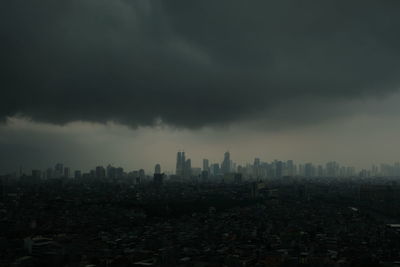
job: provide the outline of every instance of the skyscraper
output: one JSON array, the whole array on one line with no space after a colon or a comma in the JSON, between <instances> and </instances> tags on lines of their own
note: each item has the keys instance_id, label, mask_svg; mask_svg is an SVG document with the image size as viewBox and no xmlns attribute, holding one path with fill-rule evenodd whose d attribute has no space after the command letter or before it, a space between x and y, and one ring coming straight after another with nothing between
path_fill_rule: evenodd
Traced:
<instances>
[{"instance_id":1,"label":"skyscraper","mask_svg":"<svg viewBox=\"0 0 400 267\"><path fill-rule=\"evenodd\" d=\"M261 176L261 171L260 166L261 168L260 164L260 160L259 158L255 158L254 160L253 169L253 173L254 177L258 178L259 177Z\"/></svg>"},{"instance_id":2,"label":"skyscraper","mask_svg":"<svg viewBox=\"0 0 400 267\"><path fill-rule=\"evenodd\" d=\"M179 152L177 153L176 170L176 175L180 176L184 176L185 174L185 167L186 163L185 152Z\"/></svg>"},{"instance_id":3,"label":"skyscraper","mask_svg":"<svg viewBox=\"0 0 400 267\"><path fill-rule=\"evenodd\" d=\"M276 172L276 176L277 178L281 178L283 175L283 162L281 161L275 161Z\"/></svg>"},{"instance_id":4,"label":"skyscraper","mask_svg":"<svg viewBox=\"0 0 400 267\"><path fill-rule=\"evenodd\" d=\"M212 164L211 171L213 176L214 174L215 176L220 174L220 167L218 163L214 163L216 164Z\"/></svg>"},{"instance_id":5,"label":"skyscraper","mask_svg":"<svg viewBox=\"0 0 400 267\"><path fill-rule=\"evenodd\" d=\"M312 177L314 176L313 172L314 172L313 170L314 168L312 164L313 163L306 163L304 167L305 178L306 177Z\"/></svg>"},{"instance_id":6,"label":"skyscraper","mask_svg":"<svg viewBox=\"0 0 400 267\"><path fill-rule=\"evenodd\" d=\"M156 164L155 167L155 172L153 173L157 174L161 174L161 168L160 164Z\"/></svg>"},{"instance_id":7,"label":"skyscraper","mask_svg":"<svg viewBox=\"0 0 400 267\"><path fill-rule=\"evenodd\" d=\"M177 152L176 168L176 175L182 175L182 154L181 152Z\"/></svg>"},{"instance_id":8,"label":"skyscraper","mask_svg":"<svg viewBox=\"0 0 400 267\"><path fill-rule=\"evenodd\" d=\"M97 178L104 178L106 175L106 171L104 167L102 166L97 166L95 170L96 179Z\"/></svg>"},{"instance_id":9,"label":"skyscraper","mask_svg":"<svg viewBox=\"0 0 400 267\"><path fill-rule=\"evenodd\" d=\"M228 151L224 153L224 159L221 166L221 170L223 174L229 173L231 170L231 165L230 154Z\"/></svg>"},{"instance_id":10,"label":"skyscraper","mask_svg":"<svg viewBox=\"0 0 400 267\"><path fill-rule=\"evenodd\" d=\"M140 169L138 173L139 177L141 182L145 180L146 177L144 169Z\"/></svg>"},{"instance_id":11,"label":"skyscraper","mask_svg":"<svg viewBox=\"0 0 400 267\"><path fill-rule=\"evenodd\" d=\"M209 172L209 160L207 159L203 159L203 171L205 171Z\"/></svg>"},{"instance_id":12,"label":"skyscraper","mask_svg":"<svg viewBox=\"0 0 400 267\"><path fill-rule=\"evenodd\" d=\"M188 177L192 176L191 175L192 168L191 165L191 159L187 159L185 162L184 171L183 176Z\"/></svg>"},{"instance_id":13,"label":"skyscraper","mask_svg":"<svg viewBox=\"0 0 400 267\"><path fill-rule=\"evenodd\" d=\"M76 170L74 173L75 180L76 179L80 179L82 177L81 172L80 170Z\"/></svg>"},{"instance_id":14,"label":"skyscraper","mask_svg":"<svg viewBox=\"0 0 400 267\"><path fill-rule=\"evenodd\" d=\"M293 176L295 175L294 166L293 160L289 160L286 162L287 174L289 176Z\"/></svg>"}]
</instances>

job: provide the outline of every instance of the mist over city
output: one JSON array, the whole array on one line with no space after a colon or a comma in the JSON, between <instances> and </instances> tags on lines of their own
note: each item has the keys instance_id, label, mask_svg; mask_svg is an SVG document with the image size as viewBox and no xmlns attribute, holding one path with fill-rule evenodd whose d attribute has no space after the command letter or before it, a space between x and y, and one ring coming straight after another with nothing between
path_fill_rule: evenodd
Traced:
<instances>
[{"instance_id":1,"label":"mist over city","mask_svg":"<svg viewBox=\"0 0 400 267\"><path fill-rule=\"evenodd\" d=\"M400 266L400 36L400 2L392 0L307 1L285 0L274 1L204 0L200 1L122 0L4 0L0 4L0 230L0 266L112 267L117 266L333 266Z\"/></svg>"}]
</instances>

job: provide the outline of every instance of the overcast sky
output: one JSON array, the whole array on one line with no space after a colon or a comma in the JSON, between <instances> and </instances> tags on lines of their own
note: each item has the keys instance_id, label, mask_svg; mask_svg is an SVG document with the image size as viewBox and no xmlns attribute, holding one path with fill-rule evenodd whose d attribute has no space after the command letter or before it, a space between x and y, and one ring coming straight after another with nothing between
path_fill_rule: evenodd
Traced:
<instances>
[{"instance_id":1,"label":"overcast sky","mask_svg":"<svg viewBox=\"0 0 400 267\"><path fill-rule=\"evenodd\" d=\"M272 1L206 0L198 1L176 0L172 1L140 0L6 0L0 2L0 87L0 173L12 171L21 165L26 169L45 168L61 161L72 168L86 170L101 164L115 163L129 170L143 168L149 171L159 162L165 170L173 170L176 151L183 148L193 159L193 165L200 167L203 156L219 163L228 148L234 160L240 163L252 162L256 156L266 161L277 159L293 159L297 161L322 163L331 160L364 168L374 163L400 161L399 89L400 83L400 2L395 0L309 1L286 0Z\"/></svg>"}]
</instances>

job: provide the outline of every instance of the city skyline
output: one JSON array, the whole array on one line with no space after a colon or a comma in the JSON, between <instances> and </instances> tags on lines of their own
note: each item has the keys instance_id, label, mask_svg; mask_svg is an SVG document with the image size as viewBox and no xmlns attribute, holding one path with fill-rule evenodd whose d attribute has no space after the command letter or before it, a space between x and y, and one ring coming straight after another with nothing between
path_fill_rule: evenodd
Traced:
<instances>
[{"instance_id":1,"label":"city skyline","mask_svg":"<svg viewBox=\"0 0 400 267\"><path fill-rule=\"evenodd\" d=\"M341 177L345 178L358 177L400 177L400 162L373 164L366 168L357 169L356 167L348 165L343 165L339 162L333 160L325 163L305 162L299 162L289 159L285 160L275 159L269 162L257 157L254 158L253 162L249 161L243 164L238 163L231 158L231 154L228 150L224 153L222 161L211 161L207 158L202 158L202 167L192 165L192 160L185 151L177 151L174 171L164 167L159 163L153 164L153 170L146 170L142 168L125 168L110 163L104 166L98 164L94 167L87 169L78 169L66 164L58 162L54 167L48 167L45 169L35 168L26 170L21 165L18 171L0 174L3 175L10 175L18 177L26 176L30 176L38 178L73 178L78 179L87 177L98 178L134 178L139 177L141 179L162 174L171 177L175 176L186 179L206 176L211 177L219 176L223 177L228 174L240 174L245 179L281 178L288 177Z\"/></svg>"}]
</instances>

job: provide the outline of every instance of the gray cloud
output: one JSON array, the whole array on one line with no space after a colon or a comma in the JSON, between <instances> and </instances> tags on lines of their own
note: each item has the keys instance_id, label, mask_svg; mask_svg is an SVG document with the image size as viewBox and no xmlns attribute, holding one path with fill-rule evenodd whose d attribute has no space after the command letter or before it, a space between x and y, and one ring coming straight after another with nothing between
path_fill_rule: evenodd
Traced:
<instances>
[{"instance_id":1,"label":"gray cloud","mask_svg":"<svg viewBox=\"0 0 400 267\"><path fill-rule=\"evenodd\" d=\"M0 119L21 114L38 121L62 124L74 121L108 122L113 121L135 127L141 125L154 125L160 121L174 126L193 128L256 118L283 123L302 122L302 106L307 104L307 121L317 121L343 114L334 109L336 103L367 97L385 95L395 90L399 82L400 58L400 40L398 36L400 3L396 1L298 1L292 0L243 2L238 0L206 1L97 0L39 1L6 0L0 3L0 33L2 37L0 48L2 61L0 78L2 90L0 101ZM333 108L326 113L322 103L329 103Z\"/></svg>"}]
</instances>

